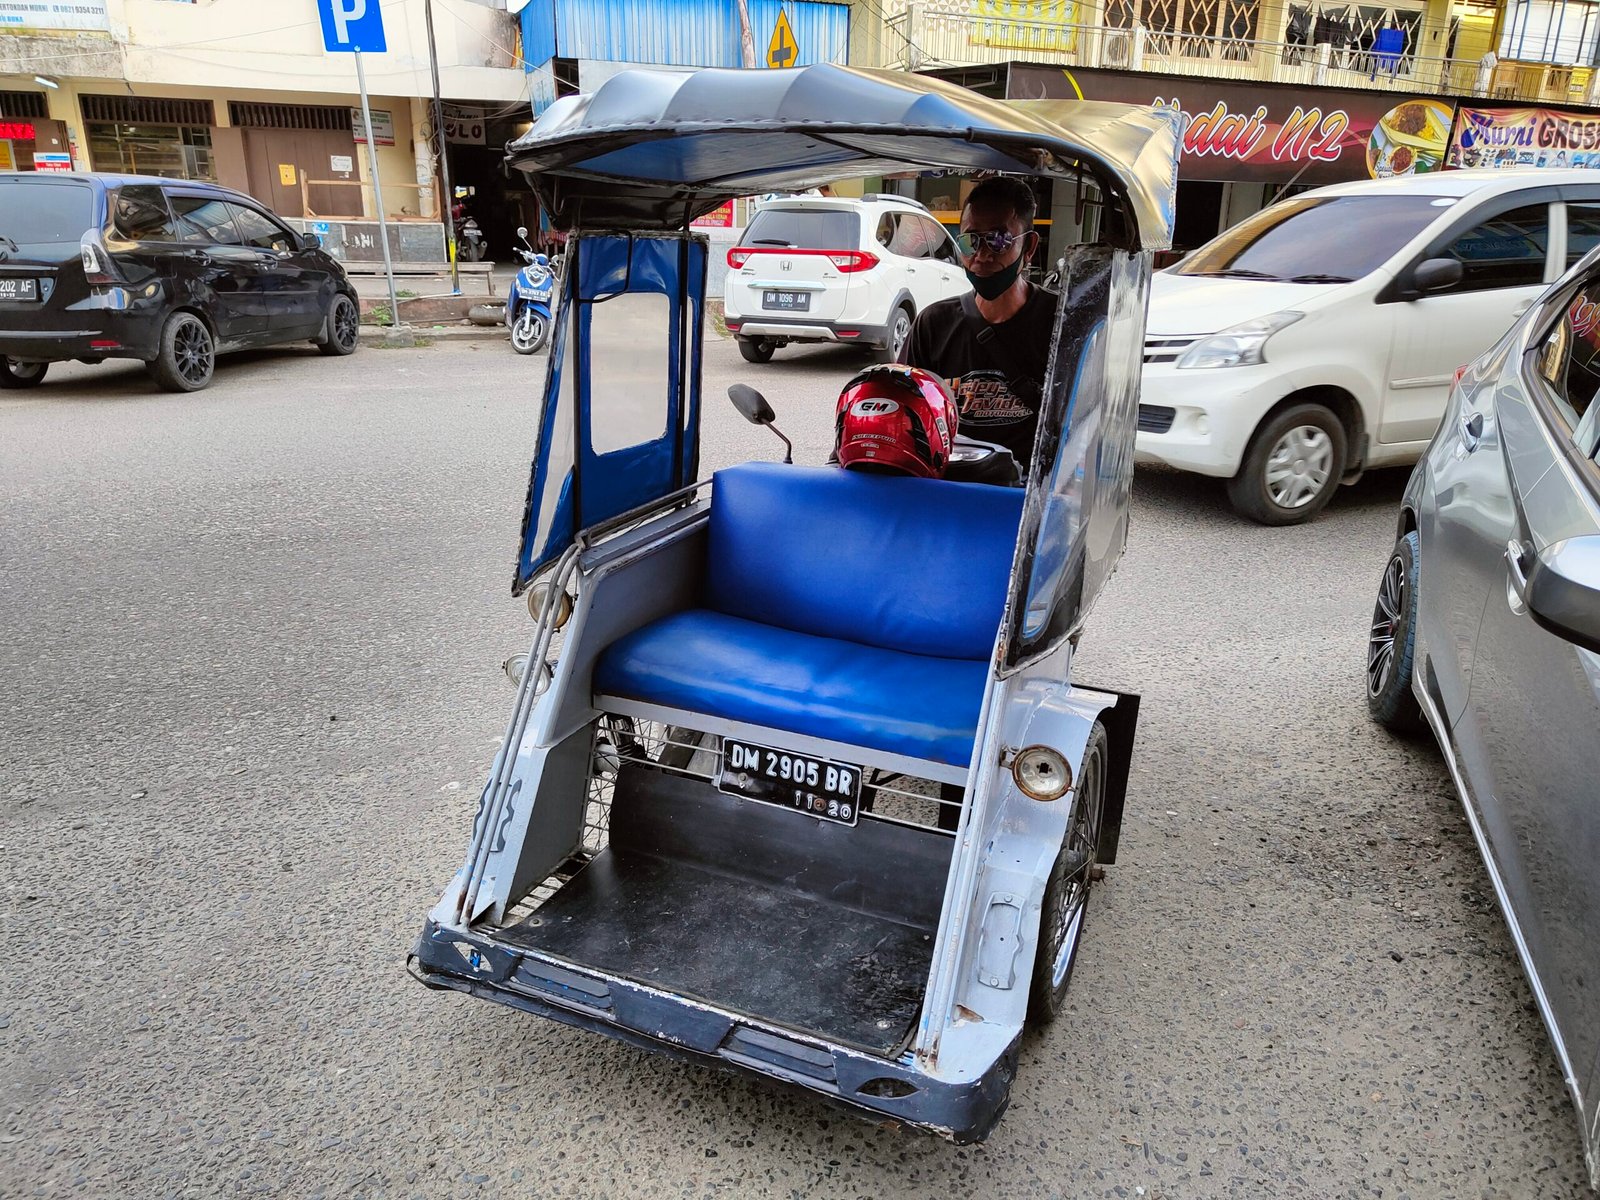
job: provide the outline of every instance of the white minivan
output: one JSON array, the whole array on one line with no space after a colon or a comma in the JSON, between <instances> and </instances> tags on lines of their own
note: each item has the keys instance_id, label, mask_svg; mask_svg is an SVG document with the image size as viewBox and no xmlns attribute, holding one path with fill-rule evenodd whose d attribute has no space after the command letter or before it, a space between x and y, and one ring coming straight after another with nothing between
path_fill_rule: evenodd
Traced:
<instances>
[{"instance_id":1,"label":"white minivan","mask_svg":"<svg viewBox=\"0 0 1600 1200\"><path fill-rule=\"evenodd\" d=\"M1340 482L1353 482L1366 468L1414 463L1437 428L1455 372L1493 344L1544 289L1600 240L1600 170L1482 170L1447 172L1336 185L1302 193L1251 216L1154 278L1147 324L1137 450L1139 459L1226 479L1235 509L1258 522L1277 525L1304 522L1322 509Z\"/></svg>"}]
</instances>

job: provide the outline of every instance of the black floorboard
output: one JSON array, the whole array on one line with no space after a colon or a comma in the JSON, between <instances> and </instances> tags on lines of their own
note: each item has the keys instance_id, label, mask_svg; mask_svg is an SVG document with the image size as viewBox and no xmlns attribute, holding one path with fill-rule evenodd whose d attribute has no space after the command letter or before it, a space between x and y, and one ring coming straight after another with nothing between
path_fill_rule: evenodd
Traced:
<instances>
[{"instance_id":1,"label":"black floorboard","mask_svg":"<svg viewBox=\"0 0 1600 1200\"><path fill-rule=\"evenodd\" d=\"M755 1017L879 1053L893 1053L904 1043L919 1012L931 962L933 932L748 879L722 875L684 861L607 849L525 922L501 932L507 941Z\"/></svg>"}]
</instances>

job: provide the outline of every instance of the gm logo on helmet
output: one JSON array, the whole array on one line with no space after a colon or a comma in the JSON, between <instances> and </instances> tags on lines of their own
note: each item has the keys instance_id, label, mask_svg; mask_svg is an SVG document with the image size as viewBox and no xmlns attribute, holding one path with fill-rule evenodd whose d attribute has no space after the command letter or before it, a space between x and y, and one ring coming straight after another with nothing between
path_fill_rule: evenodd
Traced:
<instances>
[{"instance_id":1,"label":"gm logo on helmet","mask_svg":"<svg viewBox=\"0 0 1600 1200\"><path fill-rule=\"evenodd\" d=\"M855 402L850 410L853 416L883 416L898 411L900 405L895 401L880 399L862 399Z\"/></svg>"}]
</instances>

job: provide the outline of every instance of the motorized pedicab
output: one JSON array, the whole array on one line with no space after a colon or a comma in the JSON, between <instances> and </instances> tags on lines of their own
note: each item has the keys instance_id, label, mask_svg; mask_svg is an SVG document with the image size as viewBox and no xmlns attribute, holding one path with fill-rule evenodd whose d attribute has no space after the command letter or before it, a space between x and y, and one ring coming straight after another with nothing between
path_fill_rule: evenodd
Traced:
<instances>
[{"instance_id":1,"label":"motorized pedicab","mask_svg":"<svg viewBox=\"0 0 1600 1200\"><path fill-rule=\"evenodd\" d=\"M940 80L823 65L791 70L619 73L592 94L559 99L508 152L569 238L513 592L528 592L535 625L505 740L482 794L464 862L427 918L409 965L425 984L472 994L650 1049L783 1080L845 1105L964 1141L984 1138L1006 1108L1024 1024L1050 1020L1062 1004L1093 876L1116 856L1138 698L1071 682L1073 649L1125 542L1151 252L1169 245L1177 155L1169 121L1146 108L1094 102L992 101ZM1066 251L1038 437L1024 488L865 474L820 464L748 463L698 478L707 243L690 222L734 196L803 189L843 178L928 169L1047 176L1057 204L1099 235ZM760 397L744 393L746 416L772 420Z\"/></svg>"}]
</instances>

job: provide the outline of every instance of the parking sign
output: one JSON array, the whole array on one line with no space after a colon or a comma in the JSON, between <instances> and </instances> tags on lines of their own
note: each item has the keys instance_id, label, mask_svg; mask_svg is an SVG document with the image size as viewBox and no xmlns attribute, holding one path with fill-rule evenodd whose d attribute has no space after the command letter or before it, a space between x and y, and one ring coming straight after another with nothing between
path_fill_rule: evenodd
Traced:
<instances>
[{"instance_id":1,"label":"parking sign","mask_svg":"<svg viewBox=\"0 0 1600 1200\"><path fill-rule=\"evenodd\" d=\"M326 51L331 53L360 51L364 53L379 53L387 51L380 0L317 0Z\"/></svg>"}]
</instances>

